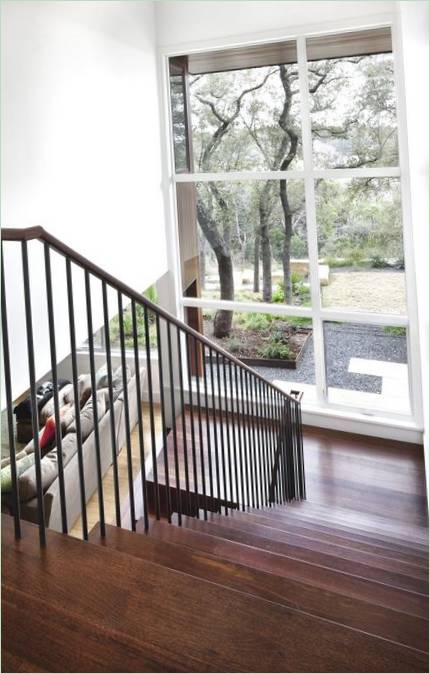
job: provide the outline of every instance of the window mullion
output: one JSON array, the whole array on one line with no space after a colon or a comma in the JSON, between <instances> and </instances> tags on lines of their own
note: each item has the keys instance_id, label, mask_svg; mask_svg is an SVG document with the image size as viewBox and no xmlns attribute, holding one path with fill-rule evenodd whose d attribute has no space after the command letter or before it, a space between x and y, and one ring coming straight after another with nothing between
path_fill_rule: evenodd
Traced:
<instances>
[{"instance_id":1,"label":"window mullion","mask_svg":"<svg viewBox=\"0 0 430 674\"><path fill-rule=\"evenodd\" d=\"M313 174L312 142L309 97L308 93L309 89L307 67L306 42L304 37L298 37L297 42L297 47L302 126L302 141L304 165L305 197L306 222L310 278L311 284L311 298L313 318L313 333L314 355L316 386L317 399L322 403L326 403L326 381L323 324L321 317L321 306L319 284L317 227L316 220L315 188Z\"/></svg>"}]
</instances>

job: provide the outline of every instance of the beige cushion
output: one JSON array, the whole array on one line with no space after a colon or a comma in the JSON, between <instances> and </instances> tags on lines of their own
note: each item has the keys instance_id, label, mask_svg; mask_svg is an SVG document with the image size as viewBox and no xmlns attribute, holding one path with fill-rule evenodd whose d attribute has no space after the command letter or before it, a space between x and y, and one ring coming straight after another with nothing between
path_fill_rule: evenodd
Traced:
<instances>
[{"instance_id":1,"label":"beige cushion","mask_svg":"<svg viewBox=\"0 0 430 674\"><path fill-rule=\"evenodd\" d=\"M57 449L53 449L44 456L41 462L42 490L46 491L57 477L58 473L58 460ZM36 476L35 466L33 465L18 477L20 500L24 502L29 500L35 497L37 493ZM75 433L69 433L62 441L62 448L63 466L66 466L77 450L77 441Z\"/></svg>"},{"instance_id":2,"label":"beige cushion","mask_svg":"<svg viewBox=\"0 0 430 674\"><path fill-rule=\"evenodd\" d=\"M59 408L61 409L64 405L70 403L73 398L73 384L68 384L58 391ZM39 414L39 421L41 428L45 425L47 420L50 416L54 415L54 395L45 405L44 405ZM70 401L70 396L72 397Z\"/></svg>"},{"instance_id":3,"label":"beige cushion","mask_svg":"<svg viewBox=\"0 0 430 674\"><path fill-rule=\"evenodd\" d=\"M94 429L94 423L93 400L91 395L80 413L81 433L82 441L85 441ZM106 411L106 399L105 390L103 389L97 392L97 419L100 420L104 415ZM76 421L75 418L68 428L68 432L76 433Z\"/></svg>"}]
</instances>

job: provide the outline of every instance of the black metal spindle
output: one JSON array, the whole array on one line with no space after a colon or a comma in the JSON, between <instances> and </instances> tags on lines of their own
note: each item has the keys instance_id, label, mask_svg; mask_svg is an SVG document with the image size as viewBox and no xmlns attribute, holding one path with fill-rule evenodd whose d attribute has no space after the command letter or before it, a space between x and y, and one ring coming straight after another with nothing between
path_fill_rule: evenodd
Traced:
<instances>
[{"instance_id":1,"label":"black metal spindle","mask_svg":"<svg viewBox=\"0 0 430 674\"><path fill-rule=\"evenodd\" d=\"M77 442L78 469L79 475L79 483L81 506L81 515L83 536L84 540L88 540L88 530L86 504L86 496L83 455L82 438L80 414L80 405L77 364L75 323L72 272L70 258L66 258L66 275L68 302L69 324L73 387L75 414L75 422Z\"/></svg>"},{"instance_id":2,"label":"black metal spindle","mask_svg":"<svg viewBox=\"0 0 430 674\"><path fill-rule=\"evenodd\" d=\"M212 445L209 418L209 411L208 388L206 365L205 350L204 344L201 344L202 353L203 373L204 392L205 412L206 433L207 439L207 452L209 476L209 494L213 502L214 493L213 484L212 450Z\"/></svg>"},{"instance_id":3,"label":"black metal spindle","mask_svg":"<svg viewBox=\"0 0 430 674\"><path fill-rule=\"evenodd\" d=\"M207 520L207 503L206 488L205 465L203 431L202 425L201 402L200 391L199 358L200 352L199 345L196 339L193 336L194 348L194 355L195 373L196 385L197 407L198 426L200 455L200 467L203 502L204 519Z\"/></svg>"},{"instance_id":4,"label":"black metal spindle","mask_svg":"<svg viewBox=\"0 0 430 674\"><path fill-rule=\"evenodd\" d=\"M233 477L232 470L231 449L230 428L229 409L228 400L227 381L226 360L225 356L222 356L223 370L224 394L225 415L226 427L227 451L228 468L229 484L229 497L228 499L231 503L233 500Z\"/></svg>"},{"instance_id":5,"label":"black metal spindle","mask_svg":"<svg viewBox=\"0 0 430 674\"><path fill-rule=\"evenodd\" d=\"M254 462L256 486L257 506L259 509L263 503L262 490L261 471L260 450L258 434L257 416L258 412L256 409L255 394L255 378L250 375L250 386L251 418L251 423L254 442Z\"/></svg>"},{"instance_id":6,"label":"black metal spindle","mask_svg":"<svg viewBox=\"0 0 430 674\"><path fill-rule=\"evenodd\" d=\"M156 518L160 520L160 498L158 478L157 455L154 408L152 371L150 333L148 311L146 306L144 306L144 325L145 341L146 363L146 369L148 381L148 397L151 440L152 472Z\"/></svg>"},{"instance_id":7,"label":"black metal spindle","mask_svg":"<svg viewBox=\"0 0 430 674\"><path fill-rule=\"evenodd\" d=\"M122 374L124 413L124 419L126 443L128 484L129 490L129 505L131 529L135 532L136 526L134 490L133 465L132 460L131 434L130 427L130 414L128 392L127 367L123 308L122 294L119 290L117 294L118 302L118 309L121 357Z\"/></svg>"},{"instance_id":8,"label":"black metal spindle","mask_svg":"<svg viewBox=\"0 0 430 674\"><path fill-rule=\"evenodd\" d=\"M189 408L191 436L191 449L193 477L195 511L196 518L200 518L199 505L198 477L197 468L196 445L194 417L194 403L193 399L192 376L191 372L192 368L192 347L190 335L186 334L187 356L187 371L189 395Z\"/></svg>"},{"instance_id":9,"label":"black metal spindle","mask_svg":"<svg viewBox=\"0 0 430 674\"><path fill-rule=\"evenodd\" d=\"M57 364L54 313L53 305L52 280L49 244L45 243L44 246L45 270L45 277L47 296L47 306L50 347L51 367L51 375L53 387L55 430L58 470L62 532L67 534L68 530L65 489L64 472L62 448L62 439L58 387Z\"/></svg>"},{"instance_id":10,"label":"black metal spindle","mask_svg":"<svg viewBox=\"0 0 430 674\"><path fill-rule=\"evenodd\" d=\"M248 370L244 372L245 379L246 401L247 419L248 441L248 451L250 471L251 499L252 508L258 507L258 498L256 480L255 451L254 453L255 443L255 436L252 425L252 412L250 395L249 376Z\"/></svg>"},{"instance_id":11,"label":"black metal spindle","mask_svg":"<svg viewBox=\"0 0 430 674\"><path fill-rule=\"evenodd\" d=\"M144 527L146 533L149 528L148 505L146 480L145 451L143 426L142 411L141 386L139 349L137 324L136 303L132 299L131 306L134 355L134 363L136 386L136 397L138 425L139 448L141 472L142 500Z\"/></svg>"},{"instance_id":12,"label":"black metal spindle","mask_svg":"<svg viewBox=\"0 0 430 674\"><path fill-rule=\"evenodd\" d=\"M179 382L181 414L182 426L183 448L184 473L185 477L185 487L187 498L188 512L191 512L192 507L191 504L191 498L189 476L188 447L187 434L186 416L184 394L183 367L182 354L181 333L178 327L176 327L178 356Z\"/></svg>"},{"instance_id":13,"label":"black metal spindle","mask_svg":"<svg viewBox=\"0 0 430 674\"><path fill-rule=\"evenodd\" d=\"M236 432L236 425L234 403L234 390L233 386L232 365L231 360L228 363L228 375L230 387L231 407L231 415L232 437L232 447L233 459L234 475L235 497L234 502L239 506L239 485L238 466L237 455Z\"/></svg>"},{"instance_id":14,"label":"black metal spindle","mask_svg":"<svg viewBox=\"0 0 430 674\"><path fill-rule=\"evenodd\" d=\"M171 515L172 511L171 504L169 466L167 438L166 416L165 409L164 386L164 373L162 352L160 318L158 313L156 314L157 354L158 352L159 380L160 406L162 425L163 453L164 461L165 483L165 487L167 511L167 517L169 524L171 521Z\"/></svg>"},{"instance_id":15,"label":"black metal spindle","mask_svg":"<svg viewBox=\"0 0 430 674\"><path fill-rule=\"evenodd\" d=\"M226 462L225 457L225 441L224 436L223 409L221 387L220 357L220 355L217 351L216 356L217 379L218 385L218 399L220 423L221 458L222 481L223 489L223 498L225 506L225 514L228 514L227 500L228 502L227 493Z\"/></svg>"},{"instance_id":16,"label":"black metal spindle","mask_svg":"<svg viewBox=\"0 0 430 674\"><path fill-rule=\"evenodd\" d=\"M241 410L242 443L244 465L246 500L246 505L244 500L243 509L245 509L245 505L249 507L251 506L251 494L252 488L250 484L249 455L249 440L247 439L249 430L246 411L245 410L246 405L245 400L246 396L244 382L244 375L243 368L239 369L240 386L241 396L240 394Z\"/></svg>"},{"instance_id":17,"label":"black metal spindle","mask_svg":"<svg viewBox=\"0 0 430 674\"><path fill-rule=\"evenodd\" d=\"M20 509L19 488L17 476L16 457L16 447L13 420L13 406L11 380L10 353L9 342L7 314L6 291L3 258L3 246L1 252L1 283L2 287L1 300L2 326L2 337L4 368L4 378L6 401L8 431L11 477L13 509L15 538L21 538Z\"/></svg>"},{"instance_id":18,"label":"black metal spindle","mask_svg":"<svg viewBox=\"0 0 430 674\"><path fill-rule=\"evenodd\" d=\"M297 404L297 419L298 417L297 433L299 450L300 472L300 499L306 499L306 490L305 475L304 460L303 441L302 422L302 418L300 400Z\"/></svg>"},{"instance_id":19,"label":"black metal spindle","mask_svg":"<svg viewBox=\"0 0 430 674\"><path fill-rule=\"evenodd\" d=\"M210 376L211 381L212 399L212 407L213 429L214 444L215 458L215 467L217 491L217 496L218 502L220 499L220 472L219 459L218 436L217 413L216 399L214 378L213 363L213 350L209 348Z\"/></svg>"},{"instance_id":20,"label":"black metal spindle","mask_svg":"<svg viewBox=\"0 0 430 674\"><path fill-rule=\"evenodd\" d=\"M273 418L273 414L271 406L271 386L265 386L264 391L266 408L267 424L269 440L269 464L270 472L269 470L270 480L272 480L274 462L275 454L274 439ZM272 507L273 503L275 499L275 493L271 489L270 494L269 506Z\"/></svg>"},{"instance_id":21,"label":"black metal spindle","mask_svg":"<svg viewBox=\"0 0 430 674\"><path fill-rule=\"evenodd\" d=\"M259 404L262 445L263 468L264 482L264 505L267 505L269 498L268 490L269 482L268 459L268 447L267 426L267 422L264 404L263 389L263 385L261 380L258 380L257 385L257 392Z\"/></svg>"},{"instance_id":22,"label":"black metal spindle","mask_svg":"<svg viewBox=\"0 0 430 674\"><path fill-rule=\"evenodd\" d=\"M175 388L173 369L172 338L171 340L171 323L166 323L167 335L168 352L169 368L170 395L171 409L172 431L173 440L174 464L176 487L176 502L178 518L178 524L182 526L182 507L181 490L179 468L178 448L176 422Z\"/></svg>"},{"instance_id":23,"label":"black metal spindle","mask_svg":"<svg viewBox=\"0 0 430 674\"><path fill-rule=\"evenodd\" d=\"M285 499L284 485L282 460L283 448L283 440L282 425L280 401L281 400L279 392L274 391L274 414L276 421L276 447L275 470L275 477L278 490L280 503L284 503Z\"/></svg>"},{"instance_id":24,"label":"black metal spindle","mask_svg":"<svg viewBox=\"0 0 430 674\"><path fill-rule=\"evenodd\" d=\"M242 448L243 419L240 414L240 401L242 393L239 388L238 383L238 369L236 363L233 365L235 377L234 375L236 394L236 409L238 450L239 460L238 464L239 466L239 471L241 491L241 509L244 510L246 498L245 494L244 477L244 458Z\"/></svg>"},{"instance_id":25,"label":"black metal spindle","mask_svg":"<svg viewBox=\"0 0 430 674\"><path fill-rule=\"evenodd\" d=\"M255 419L257 436L258 448L259 473L260 481L260 489L261 505L264 506L266 501L265 496L264 462L263 443L262 423L260 403L259 400L259 380L253 377L254 387L255 413Z\"/></svg>"},{"instance_id":26,"label":"black metal spindle","mask_svg":"<svg viewBox=\"0 0 430 674\"><path fill-rule=\"evenodd\" d=\"M100 531L101 537L105 537L106 532L105 525L104 500L103 493L103 481L100 448L99 421L96 382L96 373L94 351L93 322L92 319L92 305L90 276L87 269L85 272L85 288L87 311L88 342L89 352L92 404L93 408L94 438L96 461L96 467L98 491L98 500L100 524Z\"/></svg>"},{"instance_id":27,"label":"black metal spindle","mask_svg":"<svg viewBox=\"0 0 430 674\"><path fill-rule=\"evenodd\" d=\"M112 457L113 479L116 522L117 527L121 527L121 512L118 469L117 446L116 440L115 403L113 393L113 382L110 333L109 314L107 291L106 283L102 281L102 295L104 323L104 337L106 353L106 365L108 380L109 411L110 417L110 428Z\"/></svg>"},{"instance_id":28,"label":"black metal spindle","mask_svg":"<svg viewBox=\"0 0 430 674\"><path fill-rule=\"evenodd\" d=\"M270 501L272 505L275 501L279 503L279 494L277 486L276 473L277 439L275 419L274 394L274 391L272 387L268 387L267 392L267 396L269 409L270 421L271 449L271 460L270 483Z\"/></svg>"},{"instance_id":29,"label":"black metal spindle","mask_svg":"<svg viewBox=\"0 0 430 674\"><path fill-rule=\"evenodd\" d=\"M36 391L36 383L34 351L32 315L28 259L27 241L22 241L22 259L25 309L29 374L32 417L32 426L35 460L35 468L37 497L38 519L40 542L43 546L46 542L44 503L41 469L41 455L39 441L39 430L38 409Z\"/></svg>"}]
</instances>

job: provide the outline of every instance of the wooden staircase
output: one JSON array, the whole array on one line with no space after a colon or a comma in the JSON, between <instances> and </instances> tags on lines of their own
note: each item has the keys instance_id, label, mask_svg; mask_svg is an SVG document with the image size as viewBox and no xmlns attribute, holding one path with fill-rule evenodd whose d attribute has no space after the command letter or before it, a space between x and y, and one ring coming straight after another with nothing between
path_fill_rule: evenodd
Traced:
<instances>
[{"instance_id":1,"label":"wooden staircase","mask_svg":"<svg viewBox=\"0 0 430 674\"><path fill-rule=\"evenodd\" d=\"M46 549L40 548L36 526L23 522L24 538L15 542L12 519L3 515L3 671L69 671L140 672L144 671L391 672L428 672L428 550L426 527L411 524L406 541L404 526L388 518L369 516L346 509L304 503L224 515L208 513L208 520L182 516L182 527L151 519L148 535L140 521L136 533L108 525L104 540L95 526L87 543L49 531Z\"/></svg>"}]
</instances>

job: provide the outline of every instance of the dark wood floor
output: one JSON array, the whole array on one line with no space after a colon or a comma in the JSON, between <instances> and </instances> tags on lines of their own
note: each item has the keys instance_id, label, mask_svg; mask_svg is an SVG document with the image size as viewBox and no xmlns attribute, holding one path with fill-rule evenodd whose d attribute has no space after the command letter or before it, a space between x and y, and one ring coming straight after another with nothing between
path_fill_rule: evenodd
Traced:
<instances>
[{"instance_id":1,"label":"dark wood floor","mask_svg":"<svg viewBox=\"0 0 430 674\"><path fill-rule=\"evenodd\" d=\"M307 501L316 505L344 508L369 516L393 518L397 523L427 525L427 507L423 447L419 445L380 439L311 427L304 427L304 449ZM178 420L176 428L181 488L185 486L182 421ZM168 459L170 484L175 485L174 451L173 433L168 436ZM204 417L202 423L202 436L205 449L204 454L207 476L208 468L206 425ZM161 483L165 483L164 459L161 453L158 463L158 475ZM186 419L187 443L191 448L190 416L188 412ZM202 491L200 472L200 456L196 454L198 489ZM190 486L193 490L193 474L190 460L189 471ZM210 420L210 434L214 434L214 426ZM207 494L210 489L206 483ZM195 419L196 431L197 437L197 423Z\"/></svg>"},{"instance_id":2,"label":"dark wood floor","mask_svg":"<svg viewBox=\"0 0 430 674\"><path fill-rule=\"evenodd\" d=\"M12 519L3 516L2 543L3 671L140 672L145 671L428 672L428 539L423 452L422 447L305 427L304 446L308 501L224 516L210 513L207 520L183 517L181 527L167 522L151 520L149 533L143 536L143 522L138 523L138 533L110 527L102 540L97 526L91 533L90 544L49 531L47 548L40 550L35 525L25 524L23 540L14 542ZM169 478L172 484L175 479L172 433L168 441ZM158 462L159 479L164 480L164 455ZM179 452L180 482L184 485L184 462ZM183 440L179 423L176 436L180 447Z\"/></svg>"}]
</instances>

